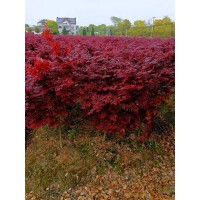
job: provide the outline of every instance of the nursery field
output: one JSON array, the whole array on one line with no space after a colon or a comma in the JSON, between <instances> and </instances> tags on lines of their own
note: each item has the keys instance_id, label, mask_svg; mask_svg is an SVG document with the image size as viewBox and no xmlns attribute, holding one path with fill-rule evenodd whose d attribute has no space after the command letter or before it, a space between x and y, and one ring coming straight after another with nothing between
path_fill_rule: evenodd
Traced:
<instances>
[{"instance_id":1,"label":"nursery field","mask_svg":"<svg viewBox=\"0 0 200 200\"><path fill-rule=\"evenodd\" d=\"M174 110L175 56L175 42L174 38L163 39L159 38L100 37L91 37L52 35L49 30L45 30L42 35L37 35L26 33L25 65L26 91L26 193L26 199L174 199Z\"/></svg>"}]
</instances>

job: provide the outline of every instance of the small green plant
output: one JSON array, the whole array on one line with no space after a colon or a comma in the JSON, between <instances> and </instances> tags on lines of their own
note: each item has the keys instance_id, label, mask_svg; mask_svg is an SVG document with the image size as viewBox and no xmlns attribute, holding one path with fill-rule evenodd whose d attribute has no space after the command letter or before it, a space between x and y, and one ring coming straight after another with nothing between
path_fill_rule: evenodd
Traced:
<instances>
[{"instance_id":1,"label":"small green plant","mask_svg":"<svg viewBox=\"0 0 200 200\"><path fill-rule=\"evenodd\" d=\"M70 137L68 138L73 138L75 135L76 131L73 129L68 131L69 132L68 136Z\"/></svg>"},{"instance_id":2,"label":"small green plant","mask_svg":"<svg viewBox=\"0 0 200 200\"><path fill-rule=\"evenodd\" d=\"M76 146L75 143L75 139L76 131L73 129L72 129L68 131L68 134L69 140L73 147L74 146L75 147Z\"/></svg>"},{"instance_id":3,"label":"small green plant","mask_svg":"<svg viewBox=\"0 0 200 200\"><path fill-rule=\"evenodd\" d=\"M146 146L144 146L148 149L152 151L157 151L160 146L158 142L154 140L149 140L151 141L146 142Z\"/></svg>"}]
</instances>

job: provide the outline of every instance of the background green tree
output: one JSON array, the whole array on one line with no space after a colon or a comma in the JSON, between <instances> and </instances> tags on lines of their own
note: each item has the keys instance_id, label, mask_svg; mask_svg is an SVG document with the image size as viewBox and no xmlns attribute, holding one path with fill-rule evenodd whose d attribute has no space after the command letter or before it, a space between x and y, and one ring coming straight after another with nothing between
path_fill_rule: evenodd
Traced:
<instances>
[{"instance_id":1,"label":"background green tree","mask_svg":"<svg viewBox=\"0 0 200 200\"><path fill-rule=\"evenodd\" d=\"M68 34L68 33L65 26L64 26L62 30L62 34L64 34L64 35Z\"/></svg>"},{"instance_id":2,"label":"background green tree","mask_svg":"<svg viewBox=\"0 0 200 200\"><path fill-rule=\"evenodd\" d=\"M153 36L158 37L167 37L174 36L173 33L174 33L174 29L175 27L173 25L172 20L168 17L166 16L162 19L157 19L155 20L153 26L154 24L153 32Z\"/></svg>"},{"instance_id":3,"label":"background green tree","mask_svg":"<svg viewBox=\"0 0 200 200\"><path fill-rule=\"evenodd\" d=\"M91 36L95 36L94 29L94 27L90 28L92 29L91 32Z\"/></svg>"},{"instance_id":4,"label":"background green tree","mask_svg":"<svg viewBox=\"0 0 200 200\"><path fill-rule=\"evenodd\" d=\"M124 31L123 22L118 22L117 27L118 30L120 34L120 36L123 36L124 35Z\"/></svg>"},{"instance_id":5,"label":"background green tree","mask_svg":"<svg viewBox=\"0 0 200 200\"><path fill-rule=\"evenodd\" d=\"M29 31L27 30L31 27L27 24L25 24L25 31Z\"/></svg>"},{"instance_id":6,"label":"background green tree","mask_svg":"<svg viewBox=\"0 0 200 200\"><path fill-rule=\"evenodd\" d=\"M111 18L112 23L113 23L115 28L116 28L118 23L123 21L121 20L123 19L113 16Z\"/></svg>"},{"instance_id":7,"label":"background green tree","mask_svg":"<svg viewBox=\"0 0 200 200\"><path fill-rule=\"evenodd\" d=\"M94 29L94 33L96 30L96 26L94 24L90 24L88 27L90 33L92 30L93 27Z\"/></svg>"},{"instance_id":8,"label":"background green tree","mask_svg":"<svg viewBox=\"0 0 200 200\"><path fill-rule=\"evenodd\" d=\"M134 26L139 27L146 27L146 24L144 20L137 20L135 21L134 22Z\"/></svg>"},{"instance_id":9,"label":"background green tree","mask_svg":"<svg viewBox=\"0 0 200 200\"><path fill-rule=\"evenodd\" d=\"M39 27L37 26L35 26L34 31L37 33L41 32L40 31Z\"/></svg>"},{"instance_id":10,"label":"background green tree","mask_svg":"<svg viewBox=\"0 0 200 200\"><path fill-rule=\"evenodd\" d=\"M128 34L128 30L129 30L131 26L131 22L127 19L126 18L123 22L123 27L125 32L125 36L129 35Z\"/></svg>"},{"instance_id":11,"label":"background green tree","mask_svg":"<svg viewBox=\"0 0 200 200\"><path fill-rule=\"evenodd\" d=\"M118 22L117 27L119 31L121 36L127 36L128 34L128 30L129 30L131 26L131 22L127 19L123 20L122 22Z\"/></svg>"},{"instance_id":12,"label":"background green tree","mask_svg":"<svg viewBox=\"0 0 200 200\"><path fill-rule=\"evenodd\" d=\"M98 35L102 36L106 36L107 30L107 26L104 24L99 25L97 26L98 30Z\"/></svg>"},{"instance_id":13,"label":"background green tree","mask_svg":"<svg viewBox=\"0 0 200 200\"><path fill-rule=\"evenodd\" d=\"M82 30L82 35L85 36L86 36L87 32L85 26Z\"/></svg>"},{"instance_id":14,"label":"background green tree","mask_svg":"<svg viewBox=\"0 0 200 200\"><path fill-rule=\"evenodd\" d=\"M33 31L31 27L28 27L27 30L28 32L32 32Z\"/></svg>"},{"instance_id":15,"label":"background green tree","mask_svg":"<svg viewBox=\"0 0 200 200\"><path fill-rule=\"evenodd\" d=\"M135 22L134 20L133 27L130 28L129 33L130 36L142 37L146 37L147 35L147 31L146 22L143 20L136 20Z\"/></svg>"},{"instance_id":16,"label":"background green tree","mask_svg":"<svg viewBox=\"0 0 200 200\"><path fill-rule=\"evenodd\" d=\"M47 22L46 22L48 27L52 32L54 34L59 34L58 27L58 23L52 20L47 20Z\"/></svg>"},{"instance_id":17,"label":"background green tree","mask_svg":"<svg viewBox=\"0 0 200 200\"><path fill-rule=\"evenodd\" d=\"M115 35L116 29L113 25L109 25L108 27L107 25L108 32L109 37L110 36Z\"/></svg>"}]
</instances>

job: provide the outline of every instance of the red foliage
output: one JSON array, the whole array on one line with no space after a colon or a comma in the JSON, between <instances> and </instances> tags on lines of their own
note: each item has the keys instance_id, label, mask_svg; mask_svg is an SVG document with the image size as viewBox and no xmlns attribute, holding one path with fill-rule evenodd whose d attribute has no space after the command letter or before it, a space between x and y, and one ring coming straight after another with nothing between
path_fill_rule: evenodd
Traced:
<instances>
[{"instance_id":1,"label":"red foliage","mask_svg":"<svg viewBox=\"0 0 200 200\"><path fill-rule=\"evenodd\" d=\"M124 135L126 131L133 129L135 126L140 127L142 123L146 124L144 130L141 140L146 141L149 137L152 131L153 125L152 118L156 115L158 106L173 92L174 84L174 67L175 63L174 52L174 39L138 38L96 37L81 37L59 36L52 36L51 31L46 31L43 36L26 34L26 105L26 118L27 126L32 128L47 124L52 125L58 125L58 119L63 119L63 123L67 123L68 109L72 107L77 103L81 104L83 112L82 116L91 115L96 128L104 132L116 133Z\"/></svg>"},{"instance_id":2,"label":"red foliage","mask_svg":"<svg viewBox=\"0 0 200 200\"><path fill-rule=\"evenodd\" d=\"M36 53L34 58L29 63L29 59L27 56L26 77L26 126L30 128L37 128L43 125L49 124L51 126L57 126L61 122L66 124L66 118L68 115L68 107L72 105L73 99L73 91L70 89L73 85L73 81L71 77L72 72L70 68L64 67L60 67L64 64L67 66L66 61L59 57L60 53L59 43L54 40L50 32L45 32L45 37L48 41L48 48L41 47L38 51L42 51L52 47L50 53L48 50L48 54L41 54L49 57L43 58L45 57L38 58L38 55L42 55Z\"/></svg>"},{"instance_id":3,"label":"red foliage","mask_svg":"<svg viewBox=\"0 0 200 200\"><path fill-rule=\"evenodd\" d=\"M51 31L45 23L45 27L42 33L42 34L46 40L51 41L52 43L53 39L53 35Z\"/></svg>"}]
</instances>

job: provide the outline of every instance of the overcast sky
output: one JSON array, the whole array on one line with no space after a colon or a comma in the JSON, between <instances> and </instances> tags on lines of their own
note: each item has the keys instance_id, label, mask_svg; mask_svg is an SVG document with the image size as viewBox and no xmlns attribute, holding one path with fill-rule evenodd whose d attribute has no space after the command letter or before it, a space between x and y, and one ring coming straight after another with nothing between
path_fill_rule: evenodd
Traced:
<instances>
[{"instance_id":1,"label":"overcast sky","mask_svg":"<svg viewBox=\"0 0 200 200\"><path fill-rule=\"evenodd\" d=\"M131 23L139 19L147 21L153 17L161 18L167 15L168 16L175 21L175 0L53 0L25 0L25 4L26 8L25 13L25 23L32 25L36 25L39 20L44 19L56 20L56 17L76 17L77 21L77 25L84 26L82 25L96 24L94 25L104 24L108 25L112 24L110 17L115 16L119 17L123 19L129 19Z\"/></svg>"}]
</instances>

